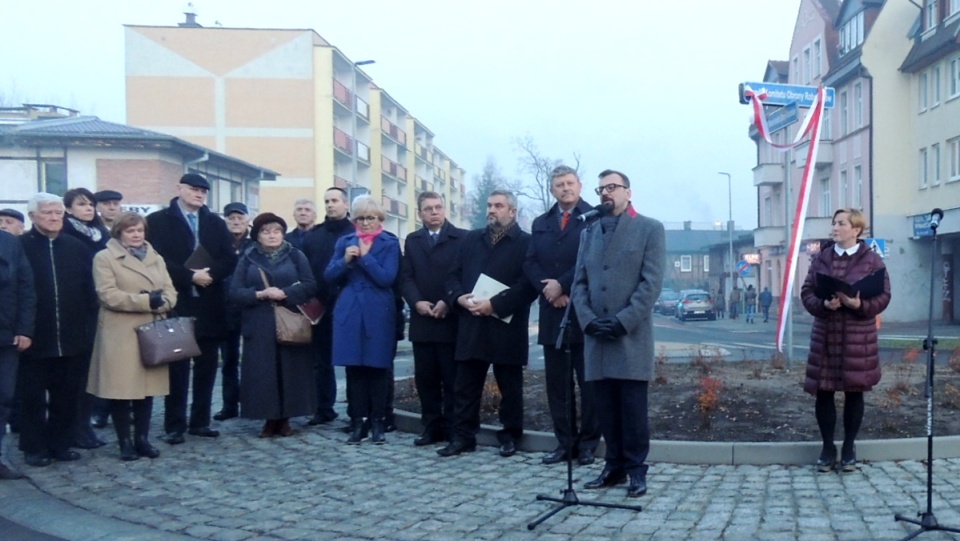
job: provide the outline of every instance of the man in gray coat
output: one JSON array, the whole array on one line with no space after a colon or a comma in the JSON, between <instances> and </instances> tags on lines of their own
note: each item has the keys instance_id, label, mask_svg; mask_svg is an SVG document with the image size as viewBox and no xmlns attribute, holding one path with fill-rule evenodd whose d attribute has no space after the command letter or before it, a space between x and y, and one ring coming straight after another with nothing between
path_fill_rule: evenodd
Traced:
<instances>
[{"instance_id":1,"label":"man in gray coat","mask_svg":"<svg viewBox=\"0 0 960 541\"><path fill-rule=\"evenodd\" d=\"M583 232L581 256L577 261L572 294L572 300L585 335L585 380L593 382L600 425L606 444L605 468L598 478L585 484L586 489L606 488L623 482L629 477L627 496L638 497L646 494L646 458L649 451L648 400L648 383L653 377L654 347L652 309L661 291L665 258L665 237L663 225L656 220L639 215L630 204L631 193L629 180L625 174L611 170L601 172L597 191L606 213Z\"/></svg>"}]
</instances>

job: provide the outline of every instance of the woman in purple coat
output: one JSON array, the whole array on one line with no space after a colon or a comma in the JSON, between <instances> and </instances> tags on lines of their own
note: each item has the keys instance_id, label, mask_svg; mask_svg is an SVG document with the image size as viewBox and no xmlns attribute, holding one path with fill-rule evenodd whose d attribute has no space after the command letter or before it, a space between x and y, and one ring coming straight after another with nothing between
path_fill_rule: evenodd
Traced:
<instances>
[{"instance_id":1,"label":"woman in purple coat","mask_svg":"<svg viewBox=\"0 0 960 541\"><path fill-rule=\"evenodd\" d=\"M335 306L333 316L333 365L346 367L348 398L348 414L351 419L351 435L346 443L359 444L364 436L364 417L370 420L372 442L384 444L385 421L396 343L396 316L397 312L393 287L397 277L401 254L399 241L395 235L383 230L384 212L372 197L362 196L354 200L351 211L356 231L337 240L333 256L323 276L328 282L337 284L341 291Z\"/></svg>"},{"instance_id":2,"label":"woman in purple coat","mask_svg":"<svg viewBox=\"0 0 960 541\"><path fill-rule=\"evenodd\" d=\"M886 308L890 300L890 281L885 271L882 293L862 299L859 293L852 297L839 292L826 300L816 294L818 272L852 284L885 267L881 258L858 239L866 227L866 221L860 210L845 208L834 212L832 227L833 243L828 243L813 261L801 290L801 298L806 310L814 316L804 390L816 397L815 414L823 442L822 452L816 464L819 472L829 472L836 466L836 447L834 441L836 418L835 392L842 391L845 397L843 418L844 438L841 450L841 471L848 472L856 471L856 453L854 443L864 412L864 394L879 382L881 375L877 337L876 316Z\"/></svg>"}]
</instances>

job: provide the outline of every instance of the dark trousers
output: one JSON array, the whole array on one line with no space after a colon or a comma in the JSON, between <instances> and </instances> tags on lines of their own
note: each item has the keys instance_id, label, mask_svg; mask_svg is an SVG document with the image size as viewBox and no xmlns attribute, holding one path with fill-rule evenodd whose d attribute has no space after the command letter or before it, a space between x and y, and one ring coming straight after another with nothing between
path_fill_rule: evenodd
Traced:
<instances>
[{"instance_id":1,"label":"dark trousers","mask_svg":"<svg viewBox=\"0 0 960 541\"><path fill-rule=\"evenodd\" d=\"M197 340L202 353L198 357L169 364L170 392L165 398L164 430L168 433L183 433L190 429L204 428L210 425L212 395L216 378L220 340L205 338L201 338ZM189 425L187 419L187 407L192 373L193 398L190 408Z\"/></svg>"},{"instance_id":2,"label":"dark trousers","mask_svg":"<svg viewBox=\"0 0 960 541\"><path fill-rule=\"evenodd\" d=\"M352 421L364 418L382 420L386 418L389 389L392 385L391 369L362 366L347 366L346 370L348 398L348 414Z\"/></svg>"},{"instance_id":3,"label":"dark trousers","mask_svg":"<svg viewBox=\"0 0 960 541\"><path fill-rule=\"evenodd\" d=\"M13 408L15 391L17 378L18 352L15 346L4 346L0 348L0 452L2 452L2 445L3 437L6 432L6 426Z\"/></svg>"},{"instance_id":4,"label":"dark trousers","mask_svg":"<svg viewBox=\"0 0 960 541\"><path fill-rule=\"evenodd\" d=\"M317 414L333 416L337 392L337 385L335 372L332 362L332 312L328 310L328 312L314 328L312 349L313 347L317 394Z\"/></svg>"},{"instance_id":5,"label":"dark trousers","mask_svg":"<svg viewBox=\"0 0 960 541\"><path fill-rule=\"evenodd\" d=\"M455 343L439 343L413 342L415 382L421 405L421 421L425 432L443 437L452 433L455 403L454 390L457 364L454 359Z\"/></svg>"},{"instance_id":6,"label":"dark trousers","mask_svg":"<svg viewBox=\"0 0 960 541\"><path fill-rule=\"evenodd\" d=\"M544 344L546 391L555 435L561 447L582 451L594 451L598 445L601 434L592 382L584 382L584 345L580 344L570 344L570 361L568 363L565 352ZM573 380L579 386L581 399L579 431L576 417L570 420L571 406L567 398L572 389ZM576 394L569 396L576 412ZM569 369L572 362L573 373Z\"/></svg>"},{"instance_id":7,"label":"dark trousers","mask_svg":"<svg viewBox=\"0 0 960 541\"><path fill-rule=\"evenodd\" d=\"M57 455L67 451L73 442L73 428L82 382L87 379L82 370L84 364L82 356L47 358L33 358L21 356L18 369L17 389L20 399L20 448L24 453L44 455L48 453Z\"/></svg>"},{"instance_id":8,"label":"dark trousers","mask_svg":"<svg viewBox=\"0 0 960 541\"><path fill-rule=\"evenodd\" d=\"M239 402L240 388L239 375L241 331L237 329L229 332L226 340L222 343L220 348L222 364L221 368L222 394L222 412L236 414L239 410Z\"/></svg>"},{"instance_id":9,"label":"dark trousers","mask_svg":"<svg viewBox=\"0 0 960 541\"><path fill-rule=\"evenodd\" d=\"M764 322L768 321L769 319L770 305L761 305L762 312L764 317Z\"/></svg>"},{"instance_id":10,"label":"dark trousers","mask_svg":"<svg viewBox=\"0 0 960 541\"><path fill-rule=\"evenodd\" d=\"M454 438L469 444L475 443L480 424L480 414L481 400L488 370L492 363L476 360L457 362L455 385L455 407ZM501 443L511 440L519 440L523 432L523 365L493 364L493 371L501 396L499 419L503 428L497 432L497 438Z\"/></svg>"},{"instance_id":11,"label":"dark trousers","mask_svg":"<svg viewBox=\"0 0 960 541\"><path fill-rule=\"evenodd\" d=\"M645 461L649 452L650 442L650 434L648 420L648 382L644 381L613 379L601 379L593 382L601 428L606 445L606 468L645 476L647 469Z\"/></svg>"}]
</instances>

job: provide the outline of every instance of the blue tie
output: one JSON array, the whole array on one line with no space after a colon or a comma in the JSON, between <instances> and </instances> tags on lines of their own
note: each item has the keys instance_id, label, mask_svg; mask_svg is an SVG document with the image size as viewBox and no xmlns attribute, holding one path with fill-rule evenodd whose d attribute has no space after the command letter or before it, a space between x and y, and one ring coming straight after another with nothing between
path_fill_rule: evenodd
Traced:
<instances>
[{"instance_id":1,"label":"blue tie","mask_svg":"<svg viewBox=\"0 0 960 541\"><path fill-rule=\"evenodd\" d=\"M196 215L192 213L188 213L187 218L188 222L194 237L195 245L199 242L198 238L197 219Z\"/></svg>"}]
</instances>

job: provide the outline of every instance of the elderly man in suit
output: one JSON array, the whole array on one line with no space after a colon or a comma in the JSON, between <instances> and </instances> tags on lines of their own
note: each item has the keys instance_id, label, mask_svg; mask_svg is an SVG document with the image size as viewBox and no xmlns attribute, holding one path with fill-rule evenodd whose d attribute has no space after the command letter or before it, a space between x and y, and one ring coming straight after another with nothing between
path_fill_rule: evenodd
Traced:
<instances>
[{"instance_id":1,"label":"elderly man in suit","mask_svg":"<svg viewBox=\"0 0 960 541\"><path fill-rule=\"evenodd\" d=\"M419 447L448 439L452 431L456 366L454 355L457 327L457 319L444 299L444 282L460 241L467 232L446 221L444 203L440 194L426 190L418 196L418 212L424 227L406 237L400 275L400 287L403 298L410 305L410 340L413 346L415 381L421 404L423 432L413 443Z\"/></svg>"},{"instance_id":2,"label":"elderly man in suit","mask_svg":"<svg viewBox=\"0 0 960 541\"><path fill-rule=\"evenodd\" d=\"M551 192L558 202L533 221L532 236L524 267L525 274L535 289L540 292L538 343L543 346L545 363L546 391L558 447L542 459L543 464L553 464L575 457L582 466L594 463L594 453L600 438L592 386L584 384L583 336L572 308L563 343L566 348L556 349L556 345L562 319L569 302L581 232L586 224L577 218L592 209L580 196L582 185L575 169L561 164L551 172ZM574 378L581 391L581 410L579 431L575 416L571 419L571 401L576 402L576 397L570 394Z\"/></svg>"},{"instance_id":3,"label":"elderly man in suit","mask_svg":"<svg viewBox=\"0 0 960 541\"><path fill-rule=\"evenodd\" d=\"M606 213L584 232L581 256L577 260L572 299L585 335L585 380L593 382L601 428L606 444L606 465L598 478L585 484L586 489L604 488L621 483L629 477L627 496L638 497L647 492L645 459L649 451L648 384L653 376L654 348L652 307L661 292L665 258L665 237L663 225L658 221L638 214L631 205L630 181L625 174L611 170L601 172L597 191Z\"/></svg>"}]
</instances>

